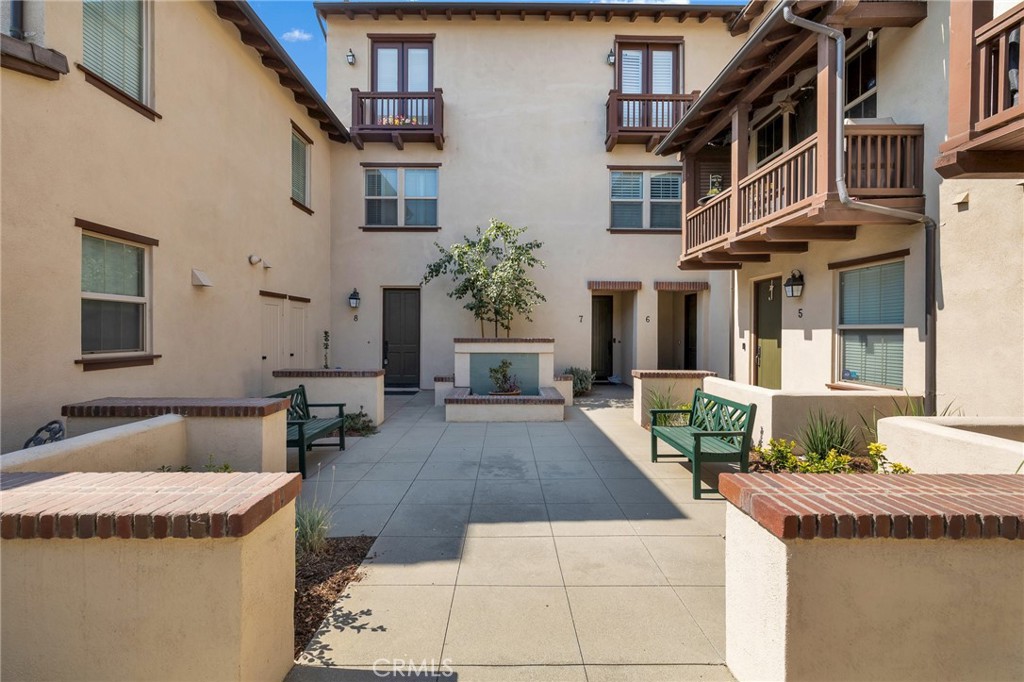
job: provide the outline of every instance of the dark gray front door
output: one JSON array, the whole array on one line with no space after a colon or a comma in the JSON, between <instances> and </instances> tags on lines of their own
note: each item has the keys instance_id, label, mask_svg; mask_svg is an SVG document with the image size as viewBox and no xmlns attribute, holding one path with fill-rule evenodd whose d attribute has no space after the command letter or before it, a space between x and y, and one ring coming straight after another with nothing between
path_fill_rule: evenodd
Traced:
<instances>
[{"instance_id":1,"label":"dark gray front door","mask_svg":"<svg viewBox=\"0 0 1024 682\"><path fill-rule=\"evenodd\" d=\"M685 323L684 356L683 369L697 369L697 353L698 331L697 304L697 294L687 294L684 299L684 317Z\"/></svg>"},{"instance_id":2,"label":"dark gray front door","mask_svg":"<svg viewBox=\"0 0 1024 682\"><path fill-rule=\"evenodd\" d=\"M594 296L592 300L592 370L600 381L606 379L613 373L612 354L613 338L612 334L613 300L611 296Z\"/></svg>"},{"instance_id":3,"label":"dark gray front door","mask_svg":"<svg viewBox=\"0 0 1024 682\"><path fill-rule=\"evenodd\" d=\"M420 370L420 293L418 289L384 289L383 363L386 370L385 377L385 385L395 387L418 387Z\"/></svg>"}]
</instances>

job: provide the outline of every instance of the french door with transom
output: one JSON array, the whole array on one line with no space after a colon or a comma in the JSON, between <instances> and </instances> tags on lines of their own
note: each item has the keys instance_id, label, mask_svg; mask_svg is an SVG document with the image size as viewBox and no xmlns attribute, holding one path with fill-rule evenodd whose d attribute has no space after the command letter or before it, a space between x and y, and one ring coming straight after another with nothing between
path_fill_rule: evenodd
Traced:
<instances>
[{"instance_id":1,"label":"french door with transom","mask_svg":"<svg viewBox=\"0 0 1024 682\"><path fill-rule=\"evenodd\" d=\"M416 41L374 41L373 46L372 73L373 91L380 93L426 93L432 89L433 45L428 40ZM387 121L393 124L416 125L430 125L432 99L403 97L382 97L376 100L376 114L379 120Z\"/></svg>"},{"instance_id":2,"label":"french door with transom","mask_svg":"<svg viewBox=\"0 0 1024 682\"><path fill-rule=\"evenodd\" d=\"M623 127L654 128L671 127L675 122L674 109L677 103L671 99L661 99L652 96L679 94L680 47L676 44L660 44L620 43L618 47L618 89L623 96L621 100L621 119ZM639 95L635 100L628 95Z\"/></svg>"}]
</instances>

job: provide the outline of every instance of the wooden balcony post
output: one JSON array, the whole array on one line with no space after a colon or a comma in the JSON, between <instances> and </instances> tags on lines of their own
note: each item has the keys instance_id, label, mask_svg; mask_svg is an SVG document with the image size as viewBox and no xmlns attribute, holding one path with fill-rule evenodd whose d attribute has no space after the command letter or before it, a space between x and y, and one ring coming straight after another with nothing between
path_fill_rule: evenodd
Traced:
<instances>
[{"instance_id":1,"label":"wooden balcony post","mask_svg":"<svg viewBox=\"0 0 1024 682\"><path fill-rule=\"evenodd\" d=\"M993 2L989 0L972 2L950 2L950 19L949 100L947 141L940 146L940 150L950 149L970 140L975 123L980 119L980 110L983 93L983 60L975 39L975 31L993 18Z\"/></svg>"},{"instance_id":2,"label":"wooden balcony post","mask_svg":"<svg viewBox=\"0 0 1024 682\"><path fill-rule=\"evenodd\" d=\"M741 181L746 177L749 163L749 124L750 104L742 101L733 112L731 128L731 185L733 190L731 203L729 233L734 234L738 233L741 224L742 210L742 197L739 189Z\"/></svg>"},{"instance_id":3,"label":"wooden balcony post","mask_svg":"<svg viewBox=\"0 0 1024 682\"><path fill-rule=\"evenodd\" d=\"M836 102L837 82L836 75L837 51L835 42L827 35L819 35L817 47L817 153L815 175L815 193L835 194L837 190L835 179L836 157L840 150L835 149L835 132L838 116L843 116L843 111L837 111Z\"/></svg>"},{"instance_id":4,"label":"wooden balcony post","mask_svg":"<svg viewBox=\"0 0 1024 682\"><path fill-rule=\"evenodd\" d=\"M682 236L682 249L681 253L685 254L687 238L687 214L696 208L696 197L699 180L696 169L695 154L679 154L678 159L682 164L682 184L681 191L682 207L681 214Z\"/></svg>"},{"instance_id":5,"label":"wooden balcony post","mask_svg":"<svg viewBox=\"0 0 1024 682\"><path fill-rule=\"evenodd\" d=\"M351 88L352 98L352 103L351 126L357 126L363 124L362 109L359 96L359 88Z\"/></svg>"}]
</instances>

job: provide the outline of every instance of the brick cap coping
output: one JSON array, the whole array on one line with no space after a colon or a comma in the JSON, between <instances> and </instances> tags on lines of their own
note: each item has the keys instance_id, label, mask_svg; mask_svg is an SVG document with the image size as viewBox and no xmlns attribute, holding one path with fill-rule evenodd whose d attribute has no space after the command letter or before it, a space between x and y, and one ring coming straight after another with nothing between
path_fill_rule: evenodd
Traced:
<instances>
[{"instance_id":1,"label":"brick cap coping","mask_svg":"<svg viewBox=\"0 0 1024 682\"><path fill-rule=\"evenodd\" d=\"M241 537L250 533L281 508L296 498L302 486L299 474L275 473L171 473L141 472L74 473L6 473L0 483L3 494L0 504L0 535L3 539L58 538L109 538L136 539Z\"/></svg>"},{"instance_id":2,"label":"brick cap coping","mask_svg":"<svg viewBox=\"0 0 1024 682\"><path fill-rule=\"evenodd\" d=\"M643 379L664 378L695 378L716 377L717 373L712 371L700 370L632 370L631 375L635 378Z\"/></svg>"},{"instance_id":3,"label":"brick cap coping","mask_svg":"<svg viewBox=\"0 0 1024 682\"><path fill-rule=\"evenodd\" d=\"M454 375L436 375L433 379L434 382L439 383L454 383Z\"/></svg>"},{"instance_id":4,"label":"brick cap coping","mask_svg":"<svg viewBox=\"0 0 1024 682\"><path fill-rule=\"evenodd\" d=\"M539 387L540 396L506 396L472 395L469 388L456 388L445 397L444 401L446 405L565 405L565 400L556 389L549 387Z\"/></svg>"},{"instance_id":5,"label":"brick cap coping","mask_svg":"<svg viewBox=\"0 0 1024 682\"><path fill-rule=\"evenodd\" d=\"M105 398L62 406L61 412L64 417L120 417L129 418L161 416L167 414L176 414L188 417L264 417L287 409L290 403L288 398L181 398L177 397L157 398L142 398L109 397Z\"/></svg>"},{"instance_id":6,"label":"brick cap coping","mask_svg":"<svg viewBox=\"0 0 1024 682\"><path fill-rule=\"evenodd\" d=\"M524 337L496 338L489 337L485 338L461 337L457 337L453 339L454 343L554 343L556 339L546 337L528 338Z\"/></svg>"},{"instance_id":7,"label":"brick cap coping","mask_svg":"<svg viewBox=\"0 0 1024 682\"><path fill-rule=\"evenodd\" d=\"M273 377L316 378L367 378L385 376L385 369L361 370L329 369L281 369L273 371Z\"/></svg>"},{"instance_id":8,"label":"brick cap coping","mask_svg":"<svg viewBox=\"0 0 1024 682\"><path fill-rule=\"evenodd\" d=\"M697 292L711 289L708 281L654 281L654 289L657 291L668 291Z\"/></svg>"},{"instance_id":9,"label":"brick cap coping","mask_svg":"<svg viewBox=\"0 0 1024 682\"><path fill-rule=\"evenodd\" d=\"M638 280L589 280L587 283L587 290L631 291L639 291L642 287L642 282Z\"/></svg>"},{"instance_id":10,"label":"brick cap coping","mask_svg":"<svg viewBox=\"0 0 1024 682\"><path fill-rule=\"evenodd\" d=\"M843 538L950 539L970 539L991 538L1024 539L1024 476L1008 474L919 474L897 475L867 474L724 474L720 476L719 489L724 497L774 535L783 539Z\"/></svg>"}]
</instances>

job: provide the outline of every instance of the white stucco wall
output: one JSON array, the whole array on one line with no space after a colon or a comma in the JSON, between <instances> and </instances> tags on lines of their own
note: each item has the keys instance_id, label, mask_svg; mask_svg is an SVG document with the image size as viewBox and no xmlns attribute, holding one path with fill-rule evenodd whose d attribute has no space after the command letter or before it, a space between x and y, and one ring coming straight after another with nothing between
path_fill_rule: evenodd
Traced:
<instances>
[{"instance_id":1,"label":"white stucco wall","mask_svg":"<svg viewBox=\"0 0 1024 682\"><path fill-rule=\"evenodd\" d=\"M252 50L240 41L237 29L217 16L212 2L155 2L153 6L153 106L164 118L151 121L91 85L73 64L82 61L82 6L78 2L45 3L46 45L67 55L72 71L54 83L4 69L0 73L3 96L2 138L4 171L2 181L2 350L0 392L3 426L2 451L16 449L39 426L58 415L61 404L112 395L246 396L261 392L261 289L309 297L304 346L308 358L319 358L318 340L329 320L329 147L335 146ZM160 240L152 249L152 352L163 356L148 366L85 372L73 361L81 357L81 229L73 225L76 217ZM312 217L290 203L291 119L312 138L311 179ZM191 268L202 269L215 284L211 289L191 286ZM272 268L249 265L248 254L260 255Z\"/></svg>"},{"instance_id":2,"label":"white stucco wall","mask_svg":"<svg viewBox=\"0 0 1024 682\"><path fill-rule=\"evenodd\" d=\"M1019 473L1024 462L1024 418L986 417L893 417L878 420L879 441L889 446L886 455L892 461L898 461L910 467L916 473L969 473L1006 474Z\"/></svg>"},{"instance_id":3,"label":"white stucco wall","mask_svg":"<svg viewBox=\"0 0 1024 682\"><path fill-rule=\"evenodd\" d=\"M343 121L351 120L351 88L370 88L370 33L434 33L434 86L444 89L446 142L443 152L425 143L407 143L402 151L387 143L368 143L355 159L339 152L333 160L333 287L337 298L357 287L364 298L356 322L351 310L336 309L331 331L347 343L337 347L335 361L349 367L380 366L383 287L418 286L427 263L436 258L435 240L446 247L494 217L530 228L526 236L545 242L540 254L548 269L534 271L539 290L549 299L536 310L533 323L515 320L511 335L556 337L555 369L591 365L591 295L587 280L642 280L634 305L618 307L615 338L631 337L616 346L616 373L628 380L628 367L655 368L657 360L657 293L653 288L654 279L711 281L711 291L700 295L702 367L725 373L728 360L720 342L728 331L728 276L720 273L680 273L676 267L680 235L609 235L609 165L655 165L678 168L677 162L648 155L643 145L619 144L611 153L605 151L605 105L615 72L604 60L617 35L685 35L684 91L705 88L740 44L717 19L708 22L596 21L546 21L530 16L526 21L460 17L398 22L392 17L348 19L331 15L328 19L328 99ZM439 162L439 233L369 233L357 229L364 222L362 170L357 162ZM421 387L430 388L433 376L452 373L452 336L476 336L480 329L466 310L446 296L447 284L437 280L422 289ZM358 61L348 66L343 56L351 47ZM635 333L630 335L626 317L637 320Z\"/></svg>"}]
</instances>

